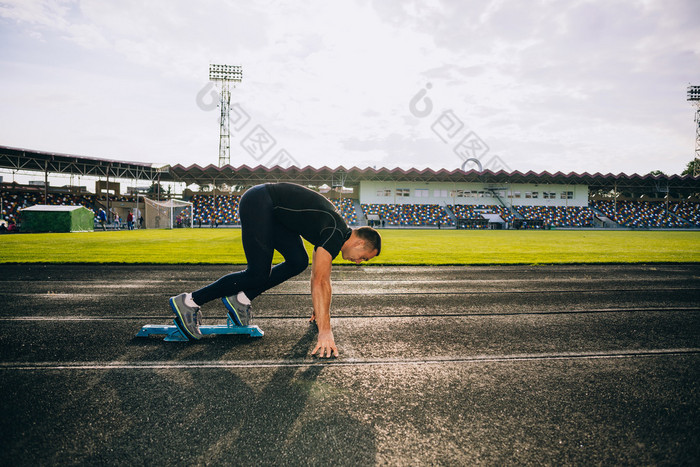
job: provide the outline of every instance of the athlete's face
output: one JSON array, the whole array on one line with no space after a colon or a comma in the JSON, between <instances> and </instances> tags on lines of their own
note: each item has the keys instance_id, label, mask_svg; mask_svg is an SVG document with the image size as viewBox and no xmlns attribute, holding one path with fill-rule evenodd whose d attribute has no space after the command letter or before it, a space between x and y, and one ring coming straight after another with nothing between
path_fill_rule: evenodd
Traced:
<instances>
[{"instance_id":1,"label":"athlete's face","mask_svg":"<svg viewBox=\"0 0 700 467\"><path fill-rule=\"evenodd\" d=\"M342 251L342 256L344 260L350 261L359 264L364 261L374 258L377 254L377 249L370 250L366 249L363 244L359 244L359 245L348 248L347 251Z\"/></svg>"}]
</instances>

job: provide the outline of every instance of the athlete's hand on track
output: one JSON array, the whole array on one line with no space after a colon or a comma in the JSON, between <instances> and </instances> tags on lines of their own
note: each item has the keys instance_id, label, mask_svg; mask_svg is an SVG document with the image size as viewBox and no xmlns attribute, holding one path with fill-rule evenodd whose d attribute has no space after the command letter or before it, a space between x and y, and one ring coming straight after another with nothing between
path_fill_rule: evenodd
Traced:
<instances>
[{"instance_id":1,"label":"athlete's hand on track","mask_svg":"<svg viewBox=\"0 0 700 467\"><path fill-rule=\"evenodd\" d=\"M320 332L318 338L317 345L313 350L311 354L320 358L324 358L337 357L339 356L338 350L335 343L332 331L327 331L325 332ZM320 354L316 355L317 351Z\"/></svg>"}]
</instances>

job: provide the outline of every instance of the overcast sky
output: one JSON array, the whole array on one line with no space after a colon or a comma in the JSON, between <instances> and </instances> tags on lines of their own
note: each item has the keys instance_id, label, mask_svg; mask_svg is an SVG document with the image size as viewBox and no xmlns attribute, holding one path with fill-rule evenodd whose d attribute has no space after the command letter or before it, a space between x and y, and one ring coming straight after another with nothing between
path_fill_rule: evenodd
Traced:
<instances>
[{"instance_id":1,"label":"overcast sky","mask_svg":"<svg viewBox=\"0 0 700 467\"><path fill-rule=\"evenodd\" d=\"M243 65L244 80L231 92L231 164L368 167L456 169L471 157L492 169L605 173L680 173L693 156L695 136L693 109L685 99L688 84L700 85L700 2L696 0L485 1L311 0L300 1L60 0L0 0L0 145L112 159L183 165L218 164L219 129L216 90L208 79L209 63Z\"/></svg>"}]
</instances>

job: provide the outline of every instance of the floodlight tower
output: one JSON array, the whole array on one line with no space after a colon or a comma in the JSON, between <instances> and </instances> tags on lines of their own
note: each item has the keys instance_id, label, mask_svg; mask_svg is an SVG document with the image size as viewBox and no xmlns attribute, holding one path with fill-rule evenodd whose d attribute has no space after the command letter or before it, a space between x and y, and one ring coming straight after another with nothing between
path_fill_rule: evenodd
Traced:
<instances>
[{"instance_id":1,"label":"floodlight tower","mask_svg":"<svg viewBox=\"0 0 700 467\"><path fill-rule=\"evenodd\" d=\"M693 176L700 176L700 86L689 86L687 90L687 99L695 108L695 117L696 137L695 144L694 165Z\"/></svg>"},{"instance_id":2,"label":"floodlight tower","mask_svg":"<svg viewBox=\"0 0 700 467\"><path fill-rule=\"evenodd\" d=\"M230 163L230 140L229 121L230 99L230 86L232 82L234 86L242 81L242 66L232 65L218 65L210 64L209 69L209 79L218 83L221 89L220 96L220 129L219 160L218 165L221 167Z\"/></svg>"}]
</instances>

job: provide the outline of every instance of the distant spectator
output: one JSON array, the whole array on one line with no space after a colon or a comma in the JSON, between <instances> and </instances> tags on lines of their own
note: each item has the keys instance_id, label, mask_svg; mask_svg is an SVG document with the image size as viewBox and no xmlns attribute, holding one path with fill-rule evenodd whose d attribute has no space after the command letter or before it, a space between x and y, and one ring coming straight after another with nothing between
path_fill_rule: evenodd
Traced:
<instances>
[{"instance_id":1,"label":"distant spectator","mask_svg":"<svg viewBox=\"0 0 700 467\"><path fill-rule=\"evenodd\" d=\"M133 217L133 213L130 211L129 210L127 217L127 226L128 230L133 230L134 226L133 227L133 222L134 218Z\"/></svg>"},{"instance_id":2,"label":"distant spectator","mask_svg":"<svg viewBox=\"0 0 700 467\"><path fill-rule=\"evenodd\" d=\"M102 229L106 231L107 216L105 211L103 210L105 209L100 208L98 212L98 220L102 228Z\"/></svg>"}]
</instances>

